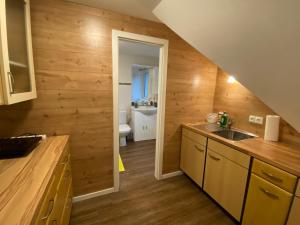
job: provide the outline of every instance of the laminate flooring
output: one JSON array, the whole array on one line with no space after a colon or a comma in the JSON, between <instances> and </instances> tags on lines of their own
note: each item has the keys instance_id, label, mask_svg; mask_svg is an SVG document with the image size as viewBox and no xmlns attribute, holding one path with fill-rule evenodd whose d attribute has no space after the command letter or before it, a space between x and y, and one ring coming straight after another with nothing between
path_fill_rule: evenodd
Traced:
<instances>
[{"instance_id":1,"label":"laminate flooring","mask_svg":"<svg viewBox=\"0 0 300 225\"><path fill-rule=\"evenodd\" d=\"M119 192L106 195L73 204L72 213L70 224L73 225L232 225L237 224L198 187L186 176L182 175L159 181L154 178L155 141L143 141L141 142L129 142L128 146L120 148L120 152L126 171L120 174L120 190Z\"/></svg>"}]
</instances>

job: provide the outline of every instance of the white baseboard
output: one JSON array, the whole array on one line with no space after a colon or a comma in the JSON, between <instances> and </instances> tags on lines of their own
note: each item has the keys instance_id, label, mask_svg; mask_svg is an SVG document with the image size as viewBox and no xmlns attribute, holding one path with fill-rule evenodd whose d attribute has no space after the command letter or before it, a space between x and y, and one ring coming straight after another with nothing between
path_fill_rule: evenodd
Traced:
<instances>
[{"instance_id":1,"label":"white baseboard","mask_svg":"<svg viewBox=\"0 0 300 225\"><path fill-rule=\"evenodd\" d=\"M72 200L73 202L73 203L82 201L93 198L104 195L109 194L114 192L114 188L107 188L109 189L105 189L100 191L94 192L87 194L75 197L74 196Z\"/></svg>"},{"instance_id":2,"label":"white baseboard","mask_svg":"<svg viewBox=\"0 0 300 225\"><path fill-rule=\"evenodd\" d=\"M170 178L176 176L182 175L184 173L181 171L176 171L174 172L173 172L165 174L162 175L162 179L165 179Z\"/></svg>"}]
</instances>

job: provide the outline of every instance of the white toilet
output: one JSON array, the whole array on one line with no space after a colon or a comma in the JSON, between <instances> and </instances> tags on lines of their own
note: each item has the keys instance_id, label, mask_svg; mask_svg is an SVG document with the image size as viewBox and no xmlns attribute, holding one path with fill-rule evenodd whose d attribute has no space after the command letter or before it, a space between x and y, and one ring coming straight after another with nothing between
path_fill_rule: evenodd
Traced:
<instances>
[{"instance_id":1,"label":"white toilet","mask_svg":"<svg viewBox=\"0 0 300 225\"><path fill-rule=\"evenodd\" d=\"M127 112L125 111L120 111L119 116L119 134L120 142L120 146L126 146L126 138L129 134L131 132L131 128L130 127L127 123Z\"/></svg>"}]
</instances>

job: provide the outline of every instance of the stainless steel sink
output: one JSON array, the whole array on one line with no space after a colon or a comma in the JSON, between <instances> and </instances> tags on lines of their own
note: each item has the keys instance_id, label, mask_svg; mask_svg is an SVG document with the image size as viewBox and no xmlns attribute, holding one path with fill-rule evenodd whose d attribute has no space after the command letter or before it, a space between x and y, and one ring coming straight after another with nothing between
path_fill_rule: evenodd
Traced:
<instances>
[{"instance_id":1,"label":"stainless steel sink","mask_svg":"<svg viewBox=\"0 0 300 225\"><path fill-rule=\"evenodd\" d=\"M246 139L254 138L258 136L255 135L250 133L238 131L237 130L225 129L224 130L220 130L212 132L213 133L224 138L231 140L238 141Z\"/></svg>"}]
</instances>

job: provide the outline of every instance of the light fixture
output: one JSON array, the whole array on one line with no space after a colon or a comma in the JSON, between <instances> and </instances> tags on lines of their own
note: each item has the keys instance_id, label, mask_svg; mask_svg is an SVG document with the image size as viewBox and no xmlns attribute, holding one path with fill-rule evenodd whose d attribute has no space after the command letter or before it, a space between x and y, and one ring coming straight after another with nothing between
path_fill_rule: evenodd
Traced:
<instances>
[{"instance_id":1,"label":"light fixture","mask_svg":"<svg viewBox=\"0 0 300 225\"><path fill-rule=\"evenodd\" d=\"M236 82L236 80L234 76L229 76L227 82L230 84L232 84Z\"/></svg>"}]
</instances>

